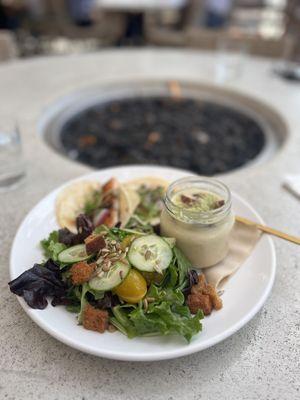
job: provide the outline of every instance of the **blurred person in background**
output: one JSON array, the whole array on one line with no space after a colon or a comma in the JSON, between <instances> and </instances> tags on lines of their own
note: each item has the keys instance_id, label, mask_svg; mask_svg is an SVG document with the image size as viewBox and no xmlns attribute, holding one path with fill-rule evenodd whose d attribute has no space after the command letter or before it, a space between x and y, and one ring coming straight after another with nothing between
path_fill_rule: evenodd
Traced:
<instances>
[{"instance_id":1,"label":"blurred person in background","mask_svg":"<svg viewBox=\"0 0 300 400\"><path fill-rule=\"evenodd\" d=\"M45 12L45 1L43 0L25 0L26 5L29 13L32 18L36 18L37 19L41 17Z\"/></svg>"},{"instance_id":2,"label":"blurred person in background","mask_svg":"<svg viewBox=\"0 0 300 400\"><path fill-rule=\"evenodd\" d=\"M205 0L205 6L204 4L205 14L205 26L209 28L221 28L225 26L228 20L233 4L233 0Z\"/></svg>"},{"instance_id":3,"label":"blurred person in background","mask_svg":"<svg viewBox=\"0 0 300 400\"><path fill-rule=\"evenodd\" d=\"M89 26L93 23L92 22L91 16L94 3L94 0L68 0L68 5L70 13L71 16L74 22L79 26Z\"/></svg>"},{"instance_id":4,"label":"blurred person in background","mask_svg":"<svg viewBox=\"0 0 300 400\"><path fill-rule=\"evenodd\" d=\"M0 0L0 29L15 30L19 28L21 21L23 15L26 8L25 1L21 0Z\"/></svg>"}]
</instances>

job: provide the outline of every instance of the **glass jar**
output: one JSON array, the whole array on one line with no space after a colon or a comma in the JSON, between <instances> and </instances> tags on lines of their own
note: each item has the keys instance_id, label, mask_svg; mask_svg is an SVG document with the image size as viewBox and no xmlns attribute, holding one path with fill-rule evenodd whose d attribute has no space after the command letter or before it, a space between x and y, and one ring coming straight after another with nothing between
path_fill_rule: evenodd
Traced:
<instances>
[{"instance_id":1,"label":"glass jar","mask_svg":"<svg viewBox=\"0 0 300 400\"><path fill-rule=\"evenodd\" d=\"M234 224L234 216L232 212L231 201L231 194L227 186L217 180L211 178L187 177L176 181L169 186L164 201L164 206L161 216L161 235L169 237L175 237L177 245L183 252L191 262L195 268L205 268L216 264L225 258L228 252L228 242L229 236ZM179 204L174 200L180 195L194 192L198 193L198 196L205 194L213 195L216 199L216 205L214 209L204 210L194 210L183 204Z\"/></svg>"}]
</instances>

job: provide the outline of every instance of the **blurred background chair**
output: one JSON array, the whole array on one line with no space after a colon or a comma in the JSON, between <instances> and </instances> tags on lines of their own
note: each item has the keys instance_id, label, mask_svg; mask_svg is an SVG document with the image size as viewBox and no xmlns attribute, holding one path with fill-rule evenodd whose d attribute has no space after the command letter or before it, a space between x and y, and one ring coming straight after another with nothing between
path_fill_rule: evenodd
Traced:
<instances>
[{"instance_id":1,"label":"blurred background chair","mask_svg":"<svg viewBox=\"0 0 300 400\"><path fill-rule=\"evenodd\" d=\"M18 50L15 38L13 34L10 31L6 30L0 30L0 62L3 61L8 61L17 58L18 54Z\"/></svg>"},{"instance_id":2,"label":"blurred background chair","mask_svg":"<svg viewBox=\"0 0 300 400\"><path fill-rule=\"evenodd\" d=\"M131 45L185 47L207 50L217 50L221 42L225 40L244 45L249 53L268 57L298 59L300 52L300 0L295 0L0 0L0 29L14 31L19 55L23 57L38 54L63 54L96 50L109 46L127 46Z\"/></svg>"},{"instance_id":3,"label":"blurred background chair","mask_svg":"<svg viewBox=\"0 0 300 400\"><path fill-rule=\"evenodd\" d=\"M34 7L32 7L31 17L36 17L30 19L30 27L38 34L45 34L53 36L63 36L69 38L77 38L82 39L95 38L99 40L99 44L106 45L113 44L123 34L125 21L122 13L116 12L106 12L93 6L93 1L89 0L38 0L43 3L43 6L39 5L41 11L38 16L34 16Z\"/></svg>"},{"instance_id":4,"label":"blurred background chair","mask_svg":"<svg viewBox=\"0 0 300 400\"><path fill-rule=\"evenodd\" d=\"M173 16L173 18L152 13L147 19L146 35L149 43L161 46L182 46L196 48L204 50L213 50L218 48L218 42L226 40L243 44L248 53L263 56L276 58L281 57L288 53L292 57L296 57L296 43L299 43L300 20L294 21L296 3L300 3L296 0L287 3L283 0L271 0L267 1L255 0L235 0L205 1L191 0L187 5L181 15Z\"/></svg>"}]
</instances>

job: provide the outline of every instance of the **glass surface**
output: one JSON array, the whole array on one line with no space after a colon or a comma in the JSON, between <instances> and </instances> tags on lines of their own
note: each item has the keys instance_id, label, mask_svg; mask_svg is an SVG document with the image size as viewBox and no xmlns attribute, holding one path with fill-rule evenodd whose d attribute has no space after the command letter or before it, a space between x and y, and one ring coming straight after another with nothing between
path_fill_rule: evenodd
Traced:
<instances>
[{"instance_id":1,"label":"glass surface","mask_svg":"<svg viewBox=\"0 0 300 400\"><path fill-rule=\"evenodd\" d=\"M165 205L167 210L174 218L188 223L197 224L203 224L208 225L222 221L231 211L231 194L227 186L221 182L213 178L199 177L186 177L178 180L172 183L168 188L165 198ZM174 197L176 194L191 189L202 192L214 194L218 198L223 200L224 202L221 207L208 211L192 211L187 208L182 208L173 202Z\"/></svg>"},{"instance_id":2,"label":"glass surface","mask_svg":"<svg viewBox=\"0 0 300 400\"><path fill-rule=\"evenodd\" d=\"M229 189L223 184L215 179L202 177L187 177L176 181L169 186L165 198L165 206L162 211L160 222L161 235L168 237L176 238L176 244L190 260L194 266L201 268L212 266L224 259L228 252L229 235L234 224L234 216L231 210L231 195ZM186 200L193 201L206 202L204 194L209 194L215 196L218 200L216 206L206 211L191 211L189 208L191 203ZM185 198L184 205L178 205L177 201L172 201L179 196ZM221 201L220 206L217 204Z\"/></svg>"},{"instance_id":3,"label":"glass surface","mask_svg":"<svg viewBox=\"0 0 300 400\"><path fill-rule=\"evenodd\" d=\"M23 158L20 135L16 123L11 118L0 116L0 192L4 192L8 190L16 187L25 175L25 166Z\"/></svg>"},{"instance_id":4,"label":"glass surface","mask_svg":"<svg viewBox=\"0 0 300 400\"><path fill-rule=\"evenodd\" d=\"M217 82L220 83L237 78L242 75L244 65L247 52L247 48L245 44L240 40L227 38L220 38L217 43L216 57L215 76Z\"/></svg>"}]
</instances>

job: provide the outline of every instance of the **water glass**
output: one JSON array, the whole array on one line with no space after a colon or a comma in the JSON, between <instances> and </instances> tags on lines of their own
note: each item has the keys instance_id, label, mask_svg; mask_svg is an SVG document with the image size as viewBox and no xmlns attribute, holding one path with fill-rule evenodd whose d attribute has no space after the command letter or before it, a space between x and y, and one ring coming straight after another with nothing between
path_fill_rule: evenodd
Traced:
<instances>
[{"instance_id":1,"label":"water glass","mask_svg":"<svg viewBox=\"0 0 300 400\"><path fill-rule=\"evenodd\" d=\"M245 61L247 51L245 44L240 41L228 38L220 38L217 43L215 73L217 82L220 83L235 79L241 75Z\"/></svg>"},{"instance_id":2,"label":"water glass","mask_svg":"<svg viewBox=\"0 0 300 400\"><path fill-rule=\"evenodd\" d=\"M17 186L25 176L25 165L22 153L21 139L17 125L15 121L8 117L0 115L0 192L4 192Z\"/></svg>"}]
</instances>

